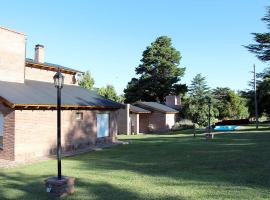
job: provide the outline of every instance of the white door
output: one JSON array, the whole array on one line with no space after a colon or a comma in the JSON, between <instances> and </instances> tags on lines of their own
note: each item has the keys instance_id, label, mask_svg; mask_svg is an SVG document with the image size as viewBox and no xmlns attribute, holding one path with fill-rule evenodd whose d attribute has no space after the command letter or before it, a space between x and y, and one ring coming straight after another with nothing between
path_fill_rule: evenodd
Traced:
<instances>
[{"instance_id":1,"label":"white door","mask_svg":"<svg viewBox=\"0 0 270 200\"><path fill-rule=\"evenodd\" d=\"M109 136L109 114L97 114L97 137L100 138Z\"/></svg>"}]
</instances>

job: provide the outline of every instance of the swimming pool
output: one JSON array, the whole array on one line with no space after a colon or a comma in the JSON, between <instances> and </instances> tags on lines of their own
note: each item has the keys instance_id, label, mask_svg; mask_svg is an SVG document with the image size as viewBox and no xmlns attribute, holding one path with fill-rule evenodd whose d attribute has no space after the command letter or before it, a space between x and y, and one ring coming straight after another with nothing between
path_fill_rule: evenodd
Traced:
<instances>
[{"instance_id":1,"label":"swimming pool","mask_svg":"<svg viewBox=\"0 0 270 200\"><path fill-rule=\"evenodd\" d=\"M214 130L217 131L232 131L237 129L239 127L235 125L223 125L221 126L215 126Z\"/></svg>"}]
</instances>

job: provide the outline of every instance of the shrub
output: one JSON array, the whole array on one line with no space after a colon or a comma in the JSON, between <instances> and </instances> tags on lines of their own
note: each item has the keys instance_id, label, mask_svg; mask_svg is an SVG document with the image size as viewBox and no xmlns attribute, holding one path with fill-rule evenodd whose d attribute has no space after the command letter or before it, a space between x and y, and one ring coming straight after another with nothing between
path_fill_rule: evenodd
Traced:
<instances>
[{"instance_id":1,"label":"shrub","mask_svg":"<svg viewBox=\"0 0 270 200\"><path fill-rule=\"evenodd\" d=\"M183 119L178 122L176 122L172 128L174 130L179 130L188 129L192 129L194 127L194 123L190 120L186 119ZM195 125L196 127L196 124Z\"/></svg>"}]
</instances>

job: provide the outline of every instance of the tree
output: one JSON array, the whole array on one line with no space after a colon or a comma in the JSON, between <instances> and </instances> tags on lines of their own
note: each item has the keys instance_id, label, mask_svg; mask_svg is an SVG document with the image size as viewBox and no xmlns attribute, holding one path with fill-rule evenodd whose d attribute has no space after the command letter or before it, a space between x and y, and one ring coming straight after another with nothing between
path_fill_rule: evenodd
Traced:
<instances>
[{"instance_id":1,"label":"tree","mask_svg":"<svg viewBox=\"0 0 270 200\"><path fill-rule=\"evenodd\" d=\"M106 87L102 87L98 89L98 94L108 99L119 102L123 102L123 98L122 96L118 96L113 85L107 85Z\"/></svg>"},{"instance_id":2,"label":"tree","mask_svg":"<svg viewBox=\"0 0 270 200\"><path fill-rule=\"evenodd\" d=\"M270 116L270 107L269 103L270 97L270 87L269 80L270 72L270 68L266 68L263 73L259 74L258 73L257 91L258 109L258 113L260 117L264 114ZM250 52L255 54L259 60L263 61L264 62L270 61L270 33L269 31L265 33L252 33L254 36L255 44L251 44L247 46L245 46ZM252 118L254 115L254 91L250 90L246 90L248 91L243 91L241 92L242 96L246 97L248 101L248 105L251 116ZM267 25L267 29L270 30L270 7L267 7L266 14L261 20Z\"/></svg>"},{"instance_id":3,"label":"tree","mask_svg":"<svg viewBox=\"0 0 270 200\"><path fill-rule=\"evenodd\" d=\"M209 88L206 81L206 78L201 75L203 74L197 74L193 79L189 88L189 94L194 97L201 98L205 98L208 94L209 96Z\"/></svg>"},{"instance_id":4,"label":"tree","mask_svg":"<svg viewBox=\"0 0 270 200\"><path fill-rule=\"evenodd\" d=\"M248 50L256 55L258 59L259 59L262 61L269 61L270 59L270 32L266 32L268 33L252 33L254 36L255 44L251 44L247 46L245 46ZM268 29L270 29L270 7L267 7L267 12L266 16L262 18L262 21L266 23Z\"/></svg>"},{"instance_id":5,"label":"tree","mask_svg":"<svg viewBox=\"0 0 270 200\"><path fill-rule=\"evenodd\" d=\"M217 87L217 88L213 90L212 94L216 100L216 109L217 107L219 113L218 118L221 119L243 119L248 117L249 116L248 109L246 105L246 100L236 93L230 89L225 87L226 88Z\"/></svg>"},{"instance_id":6,"label":"tree","mask_svg":"<svg viewBox=\"0 0 270 200\"><path fill-rule=\"evenodd\" d=\"M270 116L270 103L269 105L270 99L270 68L266 68L263 72L257 75L257 99L259 103L258 104L258 113L259 117L263 116L264 114L268 116ZM254 102L254 90L252 89L248 89L250 90L241 91L241 95L242 97L247 99L247 104L250 115L250 117L255 117L255 112L254 107L255 109ZM250 85L254 84L251 81Z\"/></svg>"},{"instance_id":7,"label":"tree","mask_svg":"<svg viewBox=\"0 0 270 200\"><path fill-rule=\"evenodd\" d=\"M185 100L185 104L186 104L184 112L185 116L190 119L195 123L196 123L201 126L206 126L208 123L209 111L209 107L208 103L210 97L211 100L211 108L210 112L211 116L211 121L213 121L218 114L218 111L215 106L215 101L211 95L209 88L207 85L206 78L201 75L202 74L197 74L193 79L189 88L189 95Z\"/></svg>"},{"instance_id":8,"label":"tree","mask_svg":"<svg viewBox=\"0 0 270 200\"><path fill-rule=\"evenodd\" d=\"M258 94L258 102L260 102L259 106L258 107L259 112L262 116L262 114L267 114L265 115L270 116L270 80L270 68L267 68L262 75L262 77L259 83L258 84L257 92Z\"/></svg>"},{"instance_id":9,"label":"tree","mask_svg":"<svg viewBox=\"0 0 270 200\"><path fill-rule=\"evenodd\" d=\"M171 39L166 36L161 36L156 39L151 45L147 47L142 56L141 63L135 70L137 75L139 75L139 78L133 78L128 84L126 89L124 90L126 101L131 103L138 100L149 101L155 101L164 102L167 95L171 94L175 94L177 95L186 91L186 86L179 83L180 79L184 74L185 68L179 67L181 57L180 52L175 49L172 45Z\"/></svg>"},{"instance_id":10,"label":"tree","mask_svg":"<svg viewBox=\"0 0 270 200\"><path fill-rule=\"evenodd\" d=\"M83 75L81 80L79 81L79 85L84 88L91 90L92 90L95 82L93 77L92 77L90 72L88 71L86 71Z\"/></svg>"}]
</instances>

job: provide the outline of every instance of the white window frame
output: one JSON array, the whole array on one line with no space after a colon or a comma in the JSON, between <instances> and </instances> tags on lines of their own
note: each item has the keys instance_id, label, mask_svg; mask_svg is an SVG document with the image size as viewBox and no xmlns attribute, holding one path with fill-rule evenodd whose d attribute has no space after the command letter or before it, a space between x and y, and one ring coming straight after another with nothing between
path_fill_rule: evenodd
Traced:
<instances>
[{"instance_id":1,"label":"white window frame","mask_svg":"<svg viewBox=\"0 0 270 200\"><path fill-rule=\"evenodd\" d=\"M83 120L83 112L76 112L76 120L80 121Z\"/></svg>"}]
</instances>

